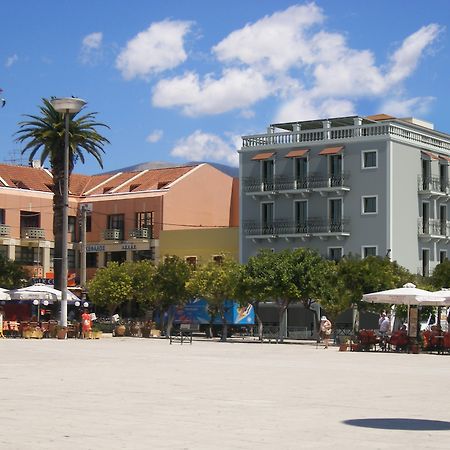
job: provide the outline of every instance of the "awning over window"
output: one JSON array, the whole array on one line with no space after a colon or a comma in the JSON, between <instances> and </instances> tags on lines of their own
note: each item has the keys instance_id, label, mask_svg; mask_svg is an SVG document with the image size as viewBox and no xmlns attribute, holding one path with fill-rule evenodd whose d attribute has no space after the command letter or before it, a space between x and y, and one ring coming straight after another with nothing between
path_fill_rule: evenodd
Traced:
<instances>
[{"instance_id":1,"label":"awning over window","mask_svg":"<svg viewBox=\"0 0 450 450\"><path fill-rule=\"evenodd\" d=\"M423 150L421 151L422 157L429 158L434 160L438 160L439 159L438 155L431 152L423 151Z\"/></svg>"},{"instance_id":2,"label":"awning over window","mask_svg":"<svg viewBox=\"0 0 450 450\"><path fill-rule=\"evenodd\" d=\"M271 158L276 153L274 152L270 152L266 153L261 153L257 154L251 158L253 159L251 160L265 160Z\"/></svg>"},{"instance_id":3,"label":"awning over window","mask_svg":"<svg viewBox=\"0 0 450 450\"><path fill-rule=\"evenodd\" d=\"M442 161L450 162L450 157L448 156L443 155L439 155L439 159L444 160Z\"/></svg>"},{"instance_id":4,"label":"awning over window","mask_svg":"<svg viewBox=\"0 0 450 450\"><path fill-rule=\"evenodd\" d=\"M320 151L319 154L320 155L332 155L339 154L343 151L344 147L345 146L340 146L338 147L332 147L326 148Z\"/></svg>"},{"instance_id":5,"label":"awning over window","mask_svg":"<svg viewBox=\"0 0 450 450\"><path fill-rule=\"evenodd\" d=\"M298 157L302 157L306 155L309 151L309 149L298 149L296 150L291 151L284 157L289 158Z\"/></svg>"}]
</instances>

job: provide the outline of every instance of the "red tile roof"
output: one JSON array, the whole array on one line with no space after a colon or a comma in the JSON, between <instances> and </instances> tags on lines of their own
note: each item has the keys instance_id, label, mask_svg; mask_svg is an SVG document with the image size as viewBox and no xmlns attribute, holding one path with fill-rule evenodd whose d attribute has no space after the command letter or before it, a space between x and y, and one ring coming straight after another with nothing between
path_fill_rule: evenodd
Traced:
<instances>
[{"instance_id":1,"label":"red tile roof","mask_svg":"<svg viewBox=\"0 0 450 450\"><path fill-rule=\"evenodd\" d=\"M51 192L51 188L47 187L52 185L53 181L51 174L45 170L24 166L20 166L4 164L0 164L0 178L5 181L6 187L26 189L47 192ZM0 186L5 186L5 184L0 179Z\"/></svg>"},{"instance_id":2,"label":"red tile roof","mask_svg":"<svg viewBox=\"0 0 450 450\"><path fill-rule=\"evenodd\" d=\"M126 172L114 174L86 175L73 173L70 177L70 182L69 191L71 195L79 196L119 192L135 192L160 189L165 187L193 169L196 165L173 167L139 171ZM41 168L0 164L0 186L33 190L46 192L50 192L53 179L50 172Z\"/></svg>"}]
</instances>

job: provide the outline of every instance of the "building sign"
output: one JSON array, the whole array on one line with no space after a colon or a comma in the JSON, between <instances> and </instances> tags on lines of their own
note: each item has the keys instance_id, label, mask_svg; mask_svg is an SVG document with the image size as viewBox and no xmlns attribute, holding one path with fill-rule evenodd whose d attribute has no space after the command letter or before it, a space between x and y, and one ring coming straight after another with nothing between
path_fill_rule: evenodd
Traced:
<instances>
[{"instance_id":1,"label":"building sign","mask_svg":"<svg viewBox=\"0 0 450 450\"><path fill-rule=\"evenodd\" d=\"M97 244L95 245L87 245L86 247L86 251L89 252L98 252L105 251L105 245Z\"/></svg>"},{"instance_id":2,"label":"building sign","mask_svg":"<svg viewBox=\"0 0 450 450\"><path fill-rule=\"evenodd\" d=\"M53 285L54 283L54 273L52 272L47 272L44 277L35 277L31 278L32 283L35 284L39 283L40 284ZM76 286L76 273L74 272L70 272L68 273L67 282L67 286L70 287Z\"/></svg>"}]
</instances>

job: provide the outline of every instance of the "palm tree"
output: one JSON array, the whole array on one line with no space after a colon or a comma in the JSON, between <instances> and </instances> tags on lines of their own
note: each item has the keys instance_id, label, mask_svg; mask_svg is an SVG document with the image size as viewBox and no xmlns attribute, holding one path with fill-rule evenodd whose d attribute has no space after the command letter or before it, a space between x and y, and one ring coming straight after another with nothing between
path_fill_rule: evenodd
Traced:
<instances>
[{"instance_id":1,"label":"palm tree","mask_svg":"<svg viewBox=\"0 0 450 450\"><path fill-rule=\"evenodd\" d=\"M54 280L56 289L61 287L61 274L63 203L64 164L65 134L65 126L64 115L56 111L49 100L44 98L43 104L40 108L41 116L25 115L29 120L19 122L19 128L17 142L26 144L21 153L23 154L29 152L29 162L33 161L37 153L41 151L40 158L41 164L49 160L53 177L53 229L55 242L54 259ZM102 123L97 122L95 118L97 113L92 112L75 118L79 113L72 115L69 124L69 178L76 161L86 162L83 151L93 156L98 162L103 169L102 155L104 151L103 146L110 141L96 131L96 127L109 127Z\"/></svg>"}]
</instances>

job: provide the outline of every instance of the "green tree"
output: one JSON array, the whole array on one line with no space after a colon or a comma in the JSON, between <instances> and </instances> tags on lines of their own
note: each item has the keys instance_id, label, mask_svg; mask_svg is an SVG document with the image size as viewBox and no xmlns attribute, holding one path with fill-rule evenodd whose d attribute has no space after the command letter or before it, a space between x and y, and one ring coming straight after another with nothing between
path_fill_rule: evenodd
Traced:
<instances>
[{"instance_id":1,"label":"green tree","mask_svg":"<svg viewBox=\"0 0 450 450\"><path fill-rule=\"evenodd\" d=\"M153 278L152 300L159 309L161 314L160 315L161 328L163 328L164 322L164 313L167 312L168 316L166 331L166 335L170 336L173 320L175 307L183 305L188 300L189 296L186 286L191 274L191 269L190 265L180 258L176 256L166 256L163 261L157 265Z\"/></svg>"},{"instance_id":2,"label":"green tree","mask_svg":"<svg viewBox=\"0 0 450 450\"><path fill-rule=\"evenodd\" d=\"M446 288L450 287L450 260L445 259L442 263L438 264L434 270L431 279L432 285L437 289Z\"/></svg>"},{"instance_id":3,"label":"green tree","mask_svg":"<svg viewBox=\"0 0 450 450\"><path fill-rule=\"evenodd\" d=\"M230 303L225 301L234 298L239 277L239 265L234 259L228 258L224 258L220 263L214 262L210 262L197 268L193 273L187 284L188 291L194 296L205 299L208 303L208 309L212 319L217 316L221 317L222 327L222 333L221 340L226 342L228 331L228 326L226 316Z\"/></svg>"},{"instance_id":4,"label":"green tree","mask_svg":"<svg viewBox=\"0 0 450 450\"><path fill-rule=\"evenodd\" d=\"M88 286L89 297L92 302L97 305L102 306L108 309L110 315L114 314L119 305L131 298L133 294L132 279L125 265L114 262L110 262L107 266L96 271L94 278L88 282Z\"/></svg>"},{"instance_id":5,"label":"green tree","mask_svg":"<svg viewBox=\"0 0 450 450\"><path fill-rule=\"evenodd\" d=\"M396 288L402 286L413 279L413 275L396 262L386 258L372 256L362 259L357 256L353 256L349 255L338 262L337 267L337 273L338 283L336 286L342 301L340 304L342 310L349 308L352 304L357 305L358 309L366 309L370 304L361 301L363 294ZM380 305L376 306L370 305L371 308L377 310L385 309L385 305Z\"/></svg>"},{"instance_id":6,"label":"green tree","mask_svg":"<svg viewBox=\"0 0 450 450\"><path fill-rule=\"evenodd\" d=\"M18 263L10 260L1 255L0 256L0 287L7 289L14 289L22 287L25 285L29 277L29 275L25 269Z\"/></svg>"},{"instance_id":7,"label":"green tree","mask_svg":"<svg viewBox=\"0 0 450 450\"><path fill-rule=\"evenodd\" d=\"M247 293L245 293L245 285L238 293L238 297L251 299L252 295L250 291L254 290L252 303L267 300L271 300L277 303L279 315L279 340L282 342L286 333L284 326L284 320L287 309L291 303L302 303L306 309L311 309L312 304L324 298L328 293L333 281L334 267L333 263L323 259L315 250L300 248L293 251L289 250L274 253L269 250L264 250L255 257L249 259L246 270L247 284Z\"/></svg>"},{"instance_id":8,"label":"green tree","mask_svg":"<svg viewBox=\"0 0 450 450\"><path fill-rule=\"evenodd\" d=\"M19 123L17 142L26 144L21 153L29 153L29 161L31 162L39 151L41 163L49 159L53 177L53 229L55 240L54 264L55 280L55 287L61 288L61 270L62 240L63 232L68 232L62 229L64 167L65 131L64 115L55 110L49 100L44 98L43 104L40 108L40 116L34 115L24 115L29 119ZM102 155L104 145L110 142L95 129L108 126L95 120L97 113L79 114L82 112L71 115L69 125L69 178L77 160L85 162L85 152L95 158L102 168Z\"/></svg>"},{"instance_id":9,"label":"green tree","mask_svg":"<svg viewBox=\"0 0 450 450\"><path fill-rule=\"evenodd\" d=\"M128 262L124 263L124 268L131 278L131 288L132 286L131 298L137 302L146 305L151 305L154 297L153 291L154 287L154 277L156 270L156 268L153 262L148 260L142 260L144 261Z\"/></svg>"}]
</instances>

